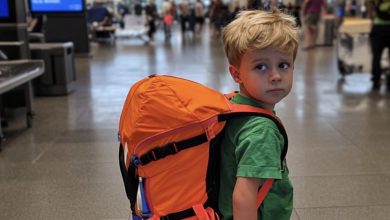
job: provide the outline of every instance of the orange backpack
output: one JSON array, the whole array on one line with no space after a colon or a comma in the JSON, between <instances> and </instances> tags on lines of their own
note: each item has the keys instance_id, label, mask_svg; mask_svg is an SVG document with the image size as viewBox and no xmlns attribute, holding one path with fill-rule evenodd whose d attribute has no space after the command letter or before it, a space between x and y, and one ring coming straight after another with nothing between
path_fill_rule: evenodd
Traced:
<instances>
[{"instance_id":1,"label":"orange backpack","mask_svg":"<svg viewBox=\"0 0 390 220\"><path fill-rule=\"evenodd\" d=\"M219 185L219 151L220 141L226 121L230 118L251 115L257 115L269 118L275 122L285 139L284 151L281 156L282 161L287 153L287 135L280 121L269 111L260 108L230 103L229 97L202 85L191 81L171 76L153 75L134 84L131 89L124 104L120 120L118 138L120 142L119 153L119 163L127 195L134 219L159 219L163 220L180 219L219 219L217 204ZM268 180L261 188L258 197L258 206L262 202L272 184L272 180Z\"/></svg>"}]
</instances>

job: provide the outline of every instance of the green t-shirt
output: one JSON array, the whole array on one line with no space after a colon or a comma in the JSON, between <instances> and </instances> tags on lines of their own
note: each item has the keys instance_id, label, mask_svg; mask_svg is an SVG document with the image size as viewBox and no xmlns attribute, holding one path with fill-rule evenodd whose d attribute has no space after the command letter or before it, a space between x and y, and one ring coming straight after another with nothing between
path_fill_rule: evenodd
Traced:
<instances>
[{"instance_id":1,"label":"green t-shirt","mask_svg":"<svg viewBox=\"0 0 390 220\"><path fill-rule=\"evenodd\" d=\"M271 120L267 118L255 116L249 116L247 117L239 117L229 120L227 123L224 136L221 147L221 173L219 197L219 209L223 215L223 220L229 220L233 218L232 195L237 176L241 177L264 178L271 178L275 179L274 183L269 193L258 211L258 219L267 220L286 220L290 219L293 207L293 188L288 176L288 169L284 160L284 168L282 171L280 158L284 145L284 140L275 123ZM231 101L235 103L243 104L260 107L256 101L241 95L236 95Z\"/></svg>"}]
</instances>

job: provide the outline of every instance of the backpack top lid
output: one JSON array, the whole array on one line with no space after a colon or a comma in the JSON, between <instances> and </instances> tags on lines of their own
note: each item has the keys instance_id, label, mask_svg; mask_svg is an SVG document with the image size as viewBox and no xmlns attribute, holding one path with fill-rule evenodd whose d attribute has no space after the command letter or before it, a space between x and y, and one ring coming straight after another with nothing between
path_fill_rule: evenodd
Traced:
<instances>
[{"instance_id":1,"label":"backpack top lid","mask_svg":"<svg viewBox=\"0 0 390 220\"><path fill-rule=\"evenodd\" d=\"M134 149L149 138L165 132L171 130L196 122L200 122L224 112L230 111L229 103L223 94L195 82L171 76L160 75L156 76L153 75L140 81L133 85L126 99L121 116L119 126L119 132L120 140L123 145L127 144L129 151L139 150L140 154L147 152L150 148L168 143L170 140L164 140L154 143L149 147L142 147L142 149ZM169 139L174 140L177 138L185 139L187 135L190 137L198 133L204 132L205 128L199 127L199 129L192 129L183 136L183 132L176 137L174 133Z\"/></svg>"},{"instance_id":2,"label":"backpack top lid","mask_svg":"<svg viewBox=\"0 0 390 220\"><path fill-rule=\"evenodd\" d=\"M386 20L390 21L390 0L379 0L375 1L375 9L377 17L383 20Z\"/></svg>"}]
</instances>

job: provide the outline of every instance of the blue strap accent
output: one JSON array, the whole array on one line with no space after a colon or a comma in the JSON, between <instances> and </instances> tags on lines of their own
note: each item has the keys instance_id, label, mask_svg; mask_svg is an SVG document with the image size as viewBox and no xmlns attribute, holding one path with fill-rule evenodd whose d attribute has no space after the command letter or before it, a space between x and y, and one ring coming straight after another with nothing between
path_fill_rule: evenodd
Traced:
<instances>
[{"instance_id":1,"label":"blue strap accent","mask_svg":"<svg viewBox=\"0 0 390 220\"><path fill-rule=\"evenodd\" d=\"M132 220L143 220L142 217L140 217L136 215L132 215Z\"/></svg>"},{"instance_id":2,"label":"blue strap accent","mask_svg":"<svg viewBox=\"0 0 390 220\"><path fill-rule=\"evenodd\" d=\"M140 189L142 205L142 210L141 210L143 214L143 215L152 216L152 213L151 213L146 200L145 192L144 188L144 184L141 178L140 180Z\"/></svg>"},{"instance_id":3,"label":"blue strap accent","mask_svg":"<svg viewBox=\"0 0 390 220\"><path fill-rule=\"evenodd\" d=\"M138 167L140 165L140 161L137 155L133 155L131 158L131 165L134 167Z\"/></svg>"}]
</instances>

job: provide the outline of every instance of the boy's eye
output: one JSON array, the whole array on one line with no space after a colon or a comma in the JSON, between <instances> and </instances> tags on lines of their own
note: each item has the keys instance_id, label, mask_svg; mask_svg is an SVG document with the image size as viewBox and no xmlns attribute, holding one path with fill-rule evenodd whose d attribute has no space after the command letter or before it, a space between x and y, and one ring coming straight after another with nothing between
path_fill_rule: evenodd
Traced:
<instances>
[{"instance_id":1,"label":"boy's eye","mask_svg":"<svg viewBox=\"0 0 390 220\"><path fill-rule=\"evenodd\" d=\"M280 63L279 66L279 68L284 69L288 69L290 66L290 64L286 63Z\"/></svg>"},{"instance_id":2,"label":"boy's eye","mask_svg":"<svg viewBox=\"0 0 390 220\"><path fill-rule=\"evenodd\" d=\"M261 71L268 69L266 68L268 67L264 64L259 64L256 66L256 70L257 69Z\"/></svg>"}]
</instances>

